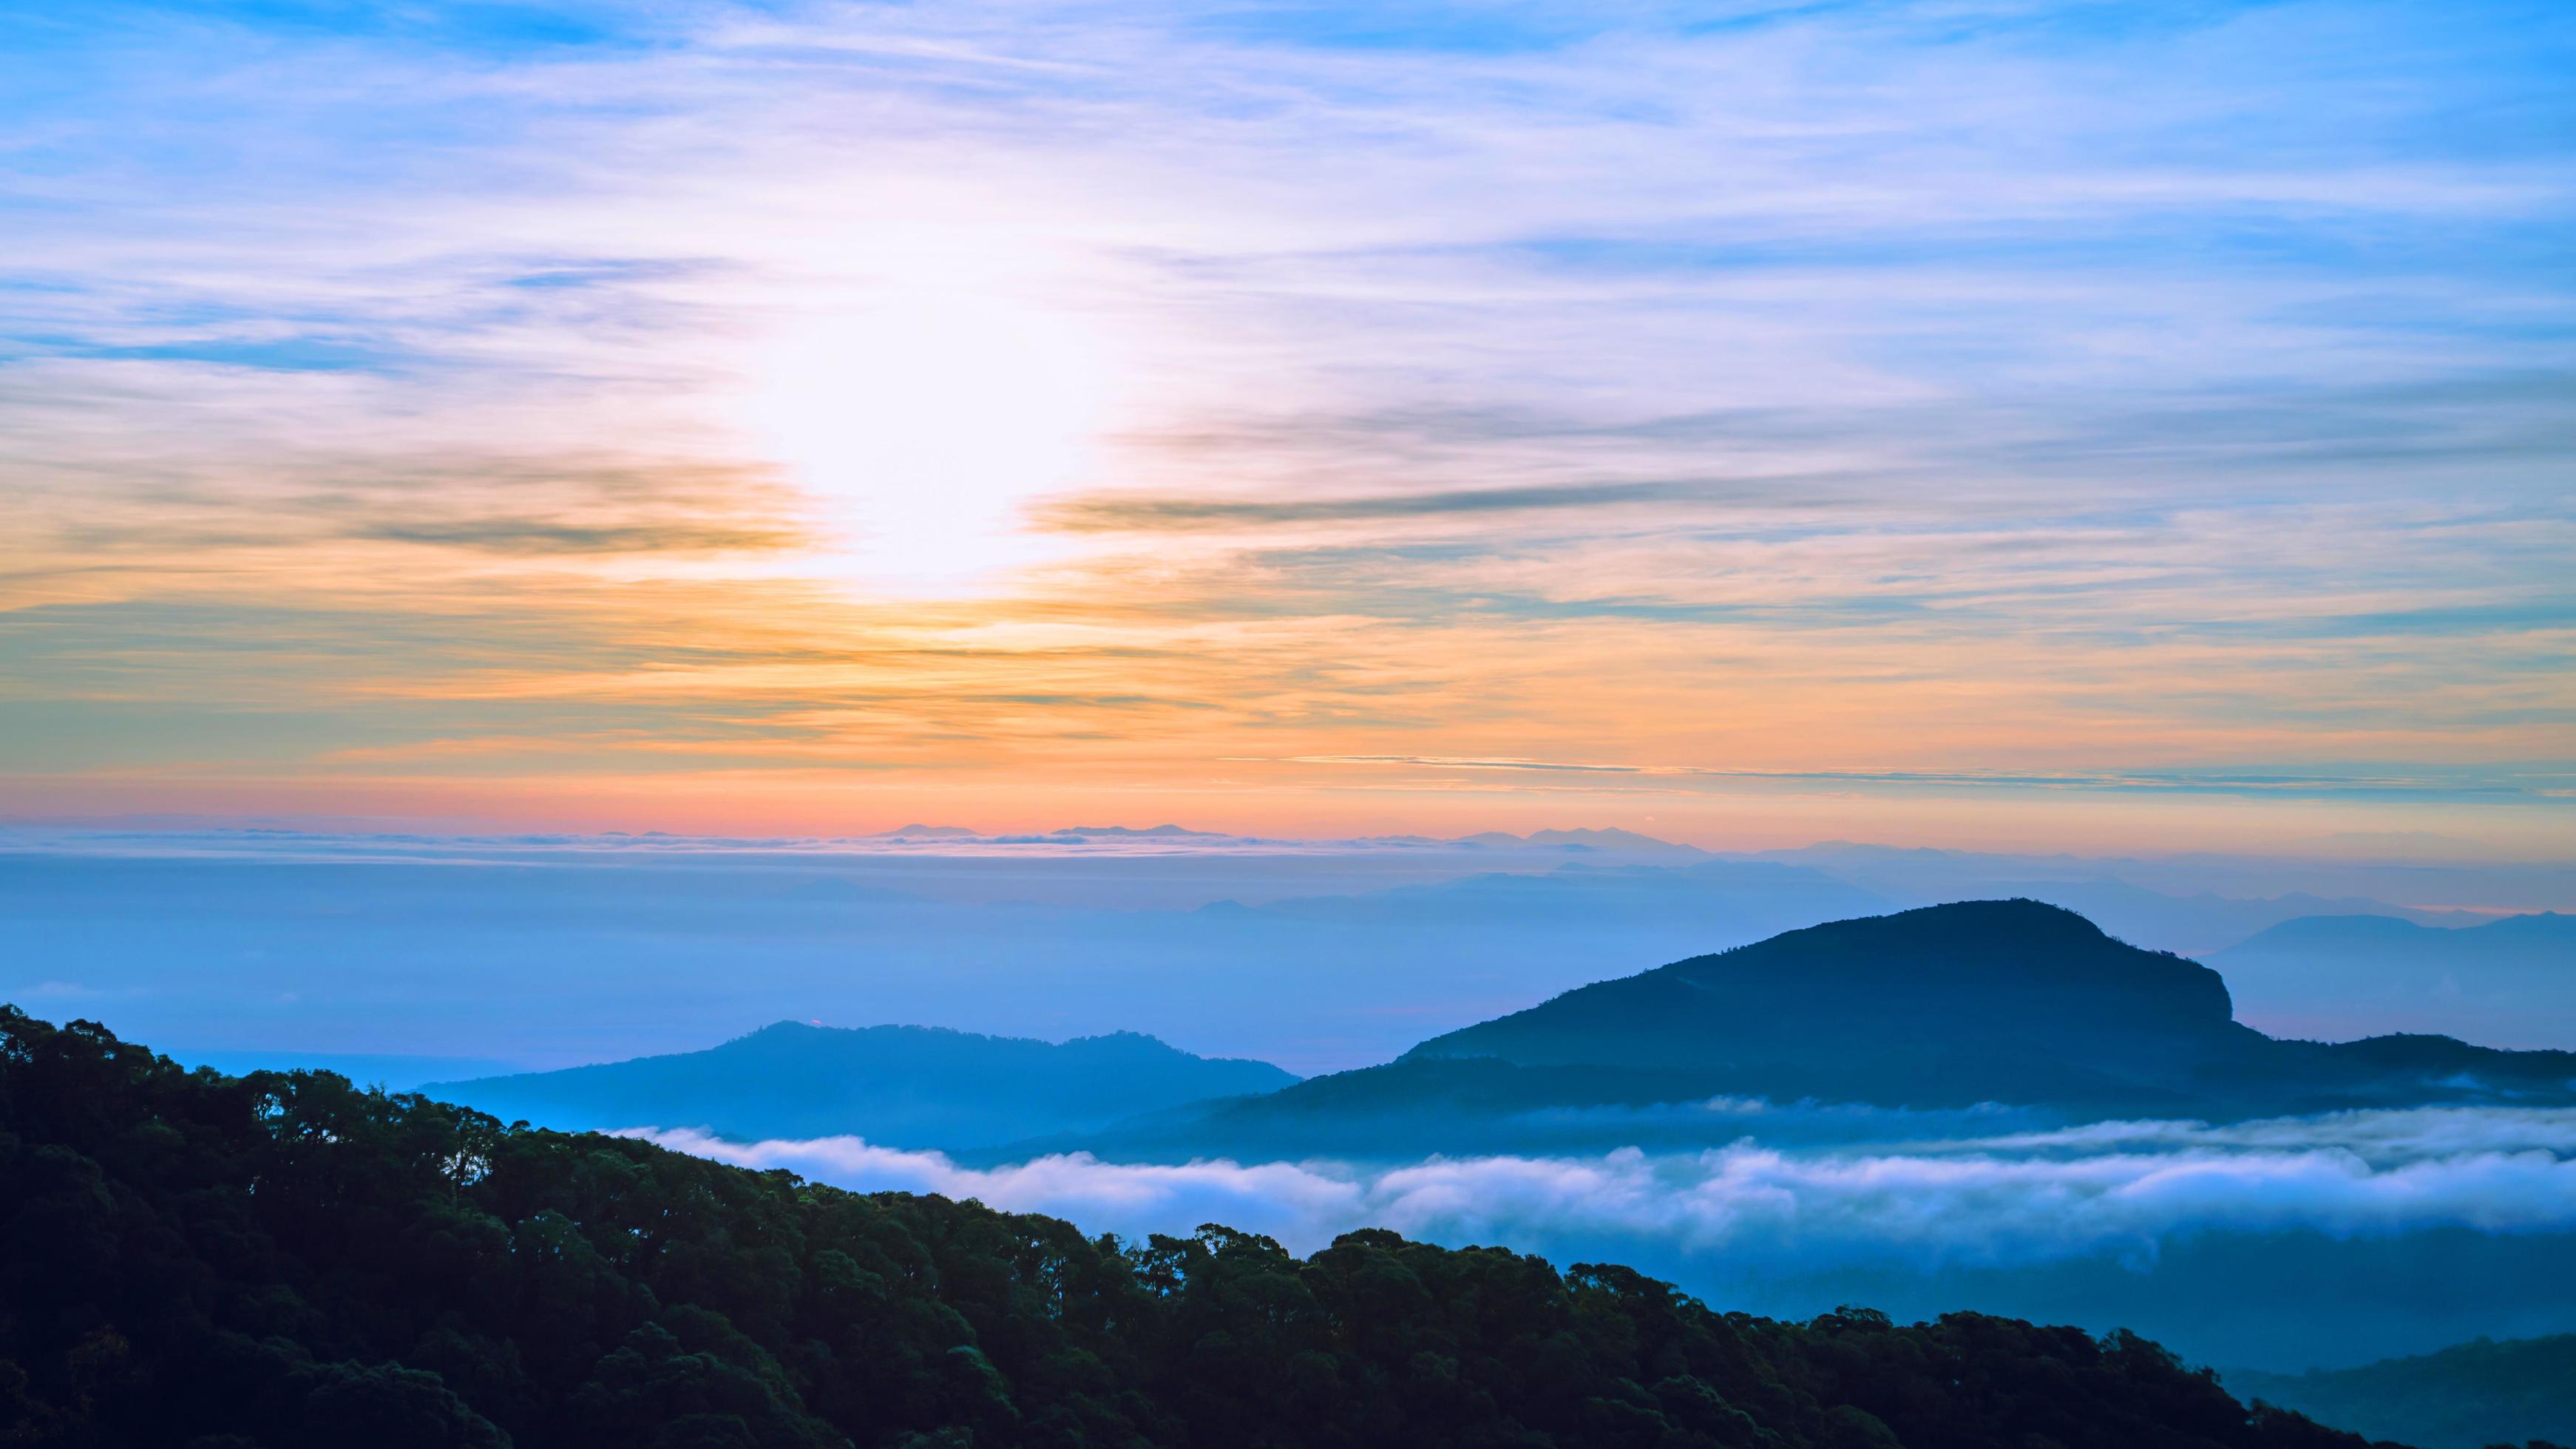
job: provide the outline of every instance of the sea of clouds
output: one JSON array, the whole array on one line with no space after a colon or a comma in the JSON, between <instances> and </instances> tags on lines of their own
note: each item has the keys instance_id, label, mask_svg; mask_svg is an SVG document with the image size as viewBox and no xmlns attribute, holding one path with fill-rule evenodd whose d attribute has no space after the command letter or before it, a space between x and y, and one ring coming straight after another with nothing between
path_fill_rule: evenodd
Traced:
<instances>
[{"instance_id":1,"label":"sea of clouds","mask_svg":"<svg viewBox=\"0 0 2576 1449\"><path fill-rule=\"evenodd\" d=\"M2319 1234L2332 1239L2386 1238L2441 1228L2514 1235L2576 1232L2576 1109L2469 1108L2355 1112L2219 1126L2179 1121L2113 1122L2056 1130L1864 1147L1789 1148L1753 1139L1699 1152L1651 1153L1632 1146L1596 1155L1435 1158L1382 1170L1325 1162L1118 1164L1077 1153L984 1169L962 1166L942 1154L881 1148L854 1137L737 1143L686 1130L642 1129L633 1134L700 1156L858 1189L921 1192L1063 1217L1091 1231L1183 1233L1209 1221L1267 1234L1302 1253L1357 1227L1385 1227L1425 1240L1547 1250L1567 1244L1636 1242L1747 1267L2006 1267L2104 1255L2145 1263L2175 1237L2208 1232Z\"/></svg>"}]
</instances>

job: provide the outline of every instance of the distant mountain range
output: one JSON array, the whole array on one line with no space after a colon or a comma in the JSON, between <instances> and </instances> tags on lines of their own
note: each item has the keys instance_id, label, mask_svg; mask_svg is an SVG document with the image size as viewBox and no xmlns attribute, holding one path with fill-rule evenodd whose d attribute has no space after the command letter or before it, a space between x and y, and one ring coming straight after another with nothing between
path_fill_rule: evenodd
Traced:
<instances>
[{"instance_id":1,"label":"distant mountain range","mask_svg":"<svg viewBox=\"0 0 2576 1449\"><path fill-rule=\"evenodd\" d=\"M2463 929L2439 929L2377 915L2314 916L2281 923L2208 958L2226 975L2241 1017L2274 1031L2327 1038L2355 1035L2357 1025L2400 1017L2432 1030L2515 1047L2576 1047L2576 916L2547 913L2510 917Z\"/></svg>"},{"instance_id":2,"label":"distant mountain range","mask_svg":"<svg viewBox=\"0 0 2576 1449\"><path fill-rule=\"evenodd\" d=\"M738 1139L856 1134L882 1146L958 1150L1048 1134L1080 1132L1189 1104L1277 1090L1299 1079L1266 1062L1198 1057L1133 1032L1054 1043L911 1026L845 1029L781 1022L708 1050L555 1071L429 1084L423 1092L510 1119L571 1131L642 1126L698 1127Z\"/></svg>"},{"instance_id":3,"label":"distant mountain range","mask_svg":"<svg viewBox=\"0 0 2576 1449\"><path fill-rule=\"evenodd\" d=\"M2178 956L2131 947L2063 908L2013 899L1956 903L1834 922L1566 992L1539 1005L1425 1040L1389 1064L1305 1080L1259 1062L1202 1059L1133 1033L1051 1044L914 1027L836 1030L782 1023L708 1051L538 1074L434 1085L427 1091L495 1113L560 1127L704 1127L735 1138L856 1134L886 1145L941 1148L988 1160L1082 1147L1115 1156L1170 1159L1217 1153L1284 1156L1523 1150L1634 1137L1640 1113L1730 1097L1940 1111L1997 1103L2040 1109L2063 1121L2123 1116L2226 1118L2438 1103L2576 1101L2576 1052L2495 1050L2436 1035L2392 1035L2338 1043L2275 1039L2237 1021L2221 974ZM1736 1131L1714 1118L1694 1130Z\"/></svg>"},{"instance_id":4,"label":"distant mountain range","mask_svg":"<svg viewBox=\"0 0 2576 1449\"><path fill-rule=\"evenodd\" d=\"M2231 1370L2223 1376L2227 1390L2250 1401L2259 1399L2375 1440L2395 1440L2429 1449L2467 1449L2541 1441L2576 1445L2576 1334L2498 1342L2483 1339L2426 1355L2385 1361L2343 1370L2292 1375Z\"/></svg>"},{"instance_id":5,"label":"distant mountain range","mask_svg":"<svg viewBox=\"0 0 2576 1449\"><path fill-rule=\"evenodd\" d=\"M1398 847L1402 846L1606 854L1640 858L1709 859L1707 850L1618 828L1543 829L1525 836L1493 830L1455 838L1416 836L1377 837L1340 843L1350 846ZM1078 844L1090 841L1182 841L1202 844L1285 845L1312 848L1318 841L1270 841L1166 824L1148 827L1078 825L1038 831L985 832L966 827L916 823L856 837L863 840L1011 844Z\"/></svg>"},{"instance_id":6,"label":"distant mountain range","mask_svg":"<svg viewBox=\"0 0 2576 1449\"><path fill-rule=\"evenodd\" d=\"M1448 843L1468 845L1612 852L1642 856L1664 856L1686 858L1706 858L1709 853L1697 847L1666 841L1620 828L1543 829L1521 837L1505 832L1485 832L1464 837Z\"/></svg>"},{"instance_id":7,"label":"distant mountain range","mask_svg":"<svg viewBox=\"0 0 2576 1449\"><path fill-rule=\"evenodd\" d=\"M2227 1117L2446 1102L2576 1100L2576 1053L2499 1051L2432 1035L2385 1036L2335 1044L2274 1039L2233 1020L2229 992L2219 973L2174 955L2127 946L2066 909L2018 900L1956 903L1790 931L1757 944L1570 991L1536 1007L1430 1039L1389 1065L1323 1077L1213 1114L1199 1150L1318 1145L1347 1130L1380 1137L1401 1122L1430 1137L1407 1146L1464 1150L1470 1135L1486 1146L1503 1118L1737 1097L1942 1109L1990 1102L2045 1107L2074 1118L2119 1115Z\"/></svg>"},{"instance_id":8,"label":"distant mountain range","mask_svg":"<svg viewBox=\"0 0 2576 1449\"><path fill-rule=\"evenodd\" d=\"M490 1058L501 1073L697 1049L775 1019L927 1023L1044 1040L1135 1029L1210 1055L1259 1058L1307 1075L1390 1061L1426 1037L1524 1007L1570 988L1828 921L1947 901L2025 896L2077 910L2119 938L2235 970L2213 954L2296 915L2404 914L2422 924L2475 925L2483 920L2389 904L2433 901L2576 910L2565 872L2355 869L2234 858L2114 860L1820 846L1771 858L1707 857L1606 832L1541 832L1513 843L1247 841L1229 837L1085 837L1085 844L986 847L933 816L920 839L720 841L655 836L335 837L272 831L110 838L37 849L0 832L0 994L96 1013L118 1030L241 1065L309 1053ZM2240 988L2240 1020L2277 1035L2342 1037L2430 1029L2493 1045L2576 1047L2576 1039L2502 1034L2468 1019L2393 1006L2306 1026ZM350 1062L351 1070L403 1084L488 1072ZM2348 1001L2318 972L2315 1006Z\"/></svg>"},{"instance_id":9,"label":"distant mountain range","mask_svg":"<svg viewBox=\"0 0 2576 1449\"><path fill-rule=\"evenodd\" d=\"M2119 938L2200 958L2287 920L2314 915L2386 915L2430 926L2474 926L2490 918L2474 912L2404 905L2398 901L2492 897L2555 902L2565 897L2564 883L2547 884L2527 876L2470 883L2439 867L2408 870L2368 866L2265 869L2252 860L2217 857L2141 859L2017 856L1837 843L1747 856L1817 868L1905 907L1973 899L2030 898L2075 910Z\"/></svg>"},{"instance_id":10,"label":"distant mountain range","mask_svg":"<svg viewBox=\"0 0 2576 1449\"><path fill-rule=\"evenodd\" d=\"M2284 922L2315 915L2351 915L2398 919L2431 928L2478 925L2480 918L2461 912L2422 911L2365 899L2321 896L2300 892L2253 898L2228 897L2209 891L2174 897L2114 879L2075 881L1998 880L1973 894L1987 898L2029 898L2075 911L2117 937L2200 958Z\"/></svg>"}]
</instances>

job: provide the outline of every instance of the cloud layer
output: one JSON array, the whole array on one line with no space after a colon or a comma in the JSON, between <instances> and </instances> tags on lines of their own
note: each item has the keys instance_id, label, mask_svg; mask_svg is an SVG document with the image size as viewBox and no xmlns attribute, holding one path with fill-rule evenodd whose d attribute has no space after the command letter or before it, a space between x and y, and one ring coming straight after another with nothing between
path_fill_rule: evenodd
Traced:
<instances>
[{"instance_id":1,"label":"cloud layer","mask_svg":"<svg viewBox=\"0 0 2576 1449\"><path fill-rule=\"evenodd\" d=\"M928 1192L1065 1217L1093 1231L1185 1232L1209 1220L1268 1234L1303 1252L1355 1227L1385 1227L1446 1244L1495 1243L1525 1248L1627 1242L1784 1272L1869 1267L2011 1266L2109 1254L2149 1262L2168 1240L2208 1232L2383 1238L2448 1227L2498 1235L2576 1233L2576 1111L2431 1109L2288 1119L2221 1128L2182 1122L2115 1123L2057 1132L1869 1150L1786 1151L1750 1140L1705 1153L1657 1156L1626 1148L1600 1157L1439 1159L1372 1172L1318 1163L1116 1165L1078 1154L977 1171L937 1155L876 1148L856 1138L738 1144L683 1130L638 1133L669 1147L750 1167L780 1168L853 1189Z\"/></svg>"}]
</instances>

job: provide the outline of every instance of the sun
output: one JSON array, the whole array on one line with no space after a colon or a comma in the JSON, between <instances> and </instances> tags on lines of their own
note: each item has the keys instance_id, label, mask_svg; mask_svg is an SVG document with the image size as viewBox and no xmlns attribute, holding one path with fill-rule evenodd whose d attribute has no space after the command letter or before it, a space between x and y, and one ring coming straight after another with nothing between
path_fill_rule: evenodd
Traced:
<instances>
[{"instance_id":1,"label":"sun","mask_svg":"<svg viewBox=\"0 0 2576 1449\"><path fill-rule=\"evenodd\" d=\"M1090 471L1105 406L1110 360L1098 337L1066 315L970 290L918 288L876 296L865 304L794 321L773 334L760 358L747 418L761 454L787 468L844 540L853 579L871 590L910 593L970 592L1055 551L1049 540L1026 527L1022 506L1032 498L1072 487Z\"/></svg>"}]
</instances>

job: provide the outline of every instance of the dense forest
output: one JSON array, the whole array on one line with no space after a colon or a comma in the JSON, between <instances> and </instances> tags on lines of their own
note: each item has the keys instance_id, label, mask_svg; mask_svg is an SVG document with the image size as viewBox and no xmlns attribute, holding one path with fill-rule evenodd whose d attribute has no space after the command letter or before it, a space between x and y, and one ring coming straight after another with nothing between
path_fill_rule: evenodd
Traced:
<instances>
[{"instance_id":1,"label":"dense forest","mask_svg":"<svg viewBox=\"0 0 2576 1449\"><path fill-rule=\"evenodd\" d=\"M1221 1226L1135 1244L933 1196L863 1195L689 1158L634 1141L522 1129L422 1097L362 1091L334 1075L192 1073L85 1022L58 1029L0 1007L0 1443L290 1449L633 1445L675 1449L1137 1445L1783 1446L2348 1446L2363 1442L2284 1412L2245 1406L2150 1342L1963 1313L1909 1327L1854 1309L1794 1325L1717 1312L1631 1271L1353 1232L1307 1259Z\"/></svg>"}]
</instances>

